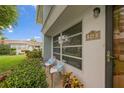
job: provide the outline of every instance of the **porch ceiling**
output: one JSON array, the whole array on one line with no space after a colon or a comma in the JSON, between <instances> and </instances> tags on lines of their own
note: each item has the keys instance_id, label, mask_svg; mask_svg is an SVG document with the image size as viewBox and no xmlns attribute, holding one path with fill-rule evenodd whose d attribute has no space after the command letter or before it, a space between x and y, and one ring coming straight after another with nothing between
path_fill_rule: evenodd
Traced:
<instances>
[{"instance_id":1,"label":"porch ceiling","mask_svg":"<svg viewBox=\"0 0 124 93\"><path fill-rule=\"evenodd\" d=\"M81 6L77 5L79 6L73 5L72 6L68 6L64 11L59 17L52 25L49 29L45 34L51 36L52 36L66 29L63 28L68 28L69 24L71 27L71 24L70 23L74 21L77 21L78 18L83 17L80 15L83 15L85 10L88 10L86 9L90 6L86 5L79 5Z\"/></svg>"}]
</instances>

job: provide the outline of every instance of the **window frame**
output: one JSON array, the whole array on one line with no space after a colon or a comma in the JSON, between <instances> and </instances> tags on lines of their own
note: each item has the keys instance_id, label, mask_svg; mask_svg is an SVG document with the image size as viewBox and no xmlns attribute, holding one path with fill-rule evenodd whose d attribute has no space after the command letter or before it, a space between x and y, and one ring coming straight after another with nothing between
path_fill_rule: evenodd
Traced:
<instances>
[{"instance_id":1,"label":"window frame","mask_svg":"<svg viewBox=\"0 0 124 93\"><path fill-rule=\"evenodd\" d=\"M54 53L58 55L60 55L60 60L56 59L59 61L60 61L64 60L62 59L64 55L65 56L71 58L77 59L82 61L81 64L81 68L78 68L70 64L66 63L66 64L75 68L79 70L82 70L83 56L83 52L82 53L83 49L83 30L82 26L83 28L82 24L82 20L80 21L79 21L75 24L72 25L63 31L57 34L52 37L53 38L58 35L60 34L61 37L62 35L62 33L73 27L78 24L81 23L81 32L75 33L77 34L73 34L67 37L69 38L67 39L71 38L81 35L82 37L81 41L81 45L64 45L63 47L63 44L59 44L61 45L58 47L59 46L55 47L53 45L52 50L54 48L60 48L60 53L57 53L53 51L52 54L53 56ZM67 47L73 47L71 48L75 47L78 48L76 47L81 47L82 49L81 53L82 55L81 57L78 57L65 54L62 53L62 49ZM52 40L53 43L59 41L57 40L54 41L52 38L53 42Z\"/></svg>"}]
</instances>

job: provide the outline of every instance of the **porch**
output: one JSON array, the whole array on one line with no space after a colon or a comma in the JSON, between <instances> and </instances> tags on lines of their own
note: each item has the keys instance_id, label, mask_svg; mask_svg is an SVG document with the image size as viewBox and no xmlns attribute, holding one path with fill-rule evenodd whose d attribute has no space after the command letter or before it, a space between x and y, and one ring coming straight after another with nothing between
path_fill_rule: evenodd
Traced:
<instances>
[{"instance_id":1,"label":"porch","mask_svg":"<svg viewBox=\"0 0 124 93\"><path fill-rule=\"evenodd\" d=\"M52 70L56 67L49 65L51 66L46 66L45 68L46 78L48 85L49 88L83 88L84 86L82 82L79 81L81 80L78 80L76 76L72 74L74 73L70 72L65 72L64 69L61 69L61 71L54 71Z\"/></svg>"},{"instance_id":2,"label":"porch","mask_svg":"<svg viewBox=\"0 0 124 93\"><path fill-rule=\"evenodd\" d=\"M64 63L64 71L67 72L73 72L73 73L84 85L84 87L105 87L105 27L105 21L106 23L105 17L106 15L105 6L75 6L71 5L73 6L52 6L46 18L43 23L43 27L42 31L44 34L44 58L47 59L55 57L57 60L57 62L60 61ZM94 12L93 12L95 8L99 8L100 9L100 13L98 17L94 17ZM59 80L60 78L59 82L63 81L61 79L61 75L57 74L59 75L53 76L55 77L53 81L55 82ZM40 12L41 16L46 11L48 12L46 8L46 10ZM88 35L93 35L93 38L87 38ZM48 80L50 80L51 76L48 76ZM94 36L94 32L95 34L95 39ZM39 16L39 18L43 18L41 17ZM98 54L98 50L100 50L99 52ZM56 85L55 83L55 87L57 87Z\"/></svg>"}]
</instances>

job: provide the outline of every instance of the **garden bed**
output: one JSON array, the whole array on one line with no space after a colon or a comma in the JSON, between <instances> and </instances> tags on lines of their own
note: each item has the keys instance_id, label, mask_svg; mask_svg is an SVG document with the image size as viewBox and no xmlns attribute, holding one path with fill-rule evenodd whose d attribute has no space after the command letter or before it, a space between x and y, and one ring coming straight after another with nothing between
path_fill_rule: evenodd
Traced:
<instances>
[{"instance_id":1,"label":"garden bed","mask_svg":"<svg viewBox=\"0 0 124 93\"><path fill-rule=\"evenodd\" d=\"M30 59L31 60L27 59L29 60L25 60L25 62L21 63L21 64L14 68L10 76L8 76L5 80L0 83L0 87L5 88L16 88L14 87L19 88L46 88L47 86L45 71L42 65L41 64L40 60L36 59L37 60L32 59L34 60Z\"/></svg>"}]
</instances>

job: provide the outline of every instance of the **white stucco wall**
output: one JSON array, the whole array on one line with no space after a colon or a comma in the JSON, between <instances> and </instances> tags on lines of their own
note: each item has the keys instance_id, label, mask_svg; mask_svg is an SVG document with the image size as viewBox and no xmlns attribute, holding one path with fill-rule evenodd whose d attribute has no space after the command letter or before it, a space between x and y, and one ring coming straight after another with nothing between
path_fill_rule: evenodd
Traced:
<instances>
[{"instance_id":1,"label":"white stucco wall","mask_svg":"<svg viewBox=\"0 0 124 93\"><path fill-rule=\"evenodd\" d=\"M98 18L94 18L92 12L94 7L89 8L88 12L87 10L83 18L83 45L84 43L83 52L83 60L84 58L83 65L84 71L83 76L84 78L83 79L86 86L87 87L105 87L105 8L104 6L100 6L101 8L101 13L99 17ZM90 31L92 30L100 30L101 32L101 36L100 40L96 40L88 41L85 40L86 34Z\"/></svg>"},{"instance_id":2,"label":"white stucco wall","mask_svg":"<svg viewBox=\"0 0 124 93\"><path fill-rule=\"evenodd\" d=\"M82 19L82 25L83 41L82 61L82 70L80 70L70 65L66 64L65 65L65 71L71 71L84 83L84 87L91 88L96 87L96 88L100 87L105 87L105 6L98 6L101 8L101 12L99 17L98 18L94 18L93 15L93 9L97 6L91 6L79 17L77 19L78 21L81 17ZM86 41L86 34L93 30L97 30L96 31L100 30L101 32L101 38L98 40L96 40ZM71 25L74 22L76 22L76 19L72 19L72 23L70 22Z\"/></svg>"},{"instance_id":3,"label":"white stucco wall","mask_svg":"<svg viewBox=\"0 0 124 93\"><path fill-rule=\"evenodd\" d=\"M34 48L35 47L31 45L21 44L11 44L10 46L11 48L15 48L16 50L16 54L19 55L17 54L22 53L22 50L27 50L32 51Z\"/></svg>"},{"instance_id":4,"label":"white stucco wall","mask_svg":"<svg viewBox=\"0 0 124 93\"><path fill-rule=\"evenodd\" d=\"M71 71L84 83L84 87L91 87L89 88L96 87L105 87L105 6L99 6L101 10L100 16L98 18L94 18L93 15L93 9L98 6L90 6L90 7L83 12L80 13L80 15L76 15L77 17L67 21L67 23L66 20L62 20L66 23L65 24L58 24L61 25L60 28L56 29L55 34L59 32L61 32L68 28L73 24L75 24L82 20L82 29L83 37L82 44L83 42L82 57L82 70L80 70L70 65L66 64L65 65L65 71ZM100 30L101 32L101 38L98 40L96 40L86 41L86 34L93 30Z\"/></svg>"},{"instance_id":5,"label":"white stucco wall","mask_svg":"<svg viewBox=\"0 0 124 93\"><path fill-rule=\"evenodd\" d=\"M93 15L93 9L97 6L92 6L88 8L87 11L86 10L82 16L81 14L82 18L82 24L83 40L83 48L82 55L83 53L82 60L82 70L78 70L77 68L73 67L70 65L66 64L65 67L65 71L71 71L84 83L84 87L90 87L88 88L99 87L105 87L105 6L99 6L101 9L101 13L99 17L98 18L94 18ZM86 41L86 34L93 30L100 30L101 32L101 38L98 40L96 40ZM76 20L72 21L73 22ZM78 17L77 19L79 19Z\"/></svg>"}]
</instances>

